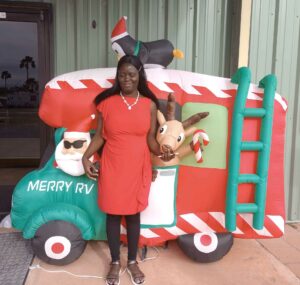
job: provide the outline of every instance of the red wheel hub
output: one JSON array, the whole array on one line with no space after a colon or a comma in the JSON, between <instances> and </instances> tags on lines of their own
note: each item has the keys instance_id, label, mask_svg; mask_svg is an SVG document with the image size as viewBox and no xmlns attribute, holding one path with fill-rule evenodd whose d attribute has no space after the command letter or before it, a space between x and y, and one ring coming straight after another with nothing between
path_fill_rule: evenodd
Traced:
<instances>
[{"instance_id":1,"label":"red wheel hub","mask_svg":"<svg viewBox=\"0 0 300 285\"><path fill-rule=\"evenodd\" d=\"M64 249L64 245L61 243L57 242L53 244L51 248L53 252L57 254L62 253Z\"/></svg>"},{"instance_id":2,"label":"red wheel hub","mask_svg":"<svg viewBox=\"0 0 300 285\"><path fill-rule=\"evenodd\" d=\"M212 238L208 235L203 235L200 237L200 241L203 245L207 246L211 244L212 240Z\"/></svg>"}]
</instances>

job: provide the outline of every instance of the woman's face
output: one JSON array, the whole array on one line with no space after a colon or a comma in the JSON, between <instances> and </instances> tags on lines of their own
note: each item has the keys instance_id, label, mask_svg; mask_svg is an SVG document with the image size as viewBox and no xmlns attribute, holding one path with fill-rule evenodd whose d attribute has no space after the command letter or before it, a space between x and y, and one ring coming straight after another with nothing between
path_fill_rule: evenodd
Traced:
<instances>
[{"instance_id":1,"label":"woman's face","mask_svg":"<svg viewBox=\"0 0 300 285\"><path fill-rule=\"evenodd\" d=\"M126 94L130 94L136 92L138 88L139 78L139 73L137 69L131 64L127 63L124 63L120 68L118 72L118 79L122 93Z\"/></svg>"}]
</instances>

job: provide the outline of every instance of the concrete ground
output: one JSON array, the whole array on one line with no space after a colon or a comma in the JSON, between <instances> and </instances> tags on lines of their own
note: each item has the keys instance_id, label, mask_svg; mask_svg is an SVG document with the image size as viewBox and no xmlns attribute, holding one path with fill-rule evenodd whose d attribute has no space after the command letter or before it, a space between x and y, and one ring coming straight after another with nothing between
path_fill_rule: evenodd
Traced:
<instances>
[{"instance_id":1,"label":"concrete ground","mask_svg":"<svg viewBox=\"0 0 300 285\"><path fill-rule=\"evenodd\" d=\"M217 262L205 264L196 263L185 256L177 245L176 241L170 241L168 249L158 248L159 254L154 248L149 248L148 253L148 257L157 257L154 259L139 264L146 275L146 284L153 285L163 284L168 285L180 285L184 284L197 285L201 284L204 285L246 285L250 284L261 285L275 284L286 285L290 284L293 285L300 284L300 224L290 224L285 226L285 235L280 239L253 240L235 239L233 247L227 255ZM25 285L35 285L39 284L48 285L58 284L65 285L87 285L106 284L103 279L88 277L89 276L100 276L104 277L108 269L109 257L109 252L106 242L91 241L88 245L81 257L76 261L66 266L53 266L45 263L36 258L34 259L33 264L38 264L43 268L31 269L27 277ZM127 285L132 284L126 271L121 277L121 285ZM126 261L126 247L121 248L123 266ZM83 277L79 277L71 275L66 272L79 275L86 275ZM46 272L48 271L66 271L64 272Z\"/></svg>"},{"instance_id":2,"label":"concrete ground","mask_svg":"<svg viewBox=\"0 0 300 285\"><path fill-rule=\"evenodd\" d=\"M139 263L146 276L146 285L180 285L185 284L200 285L266 285L270 284L287 285L300 285L300 224L290 224L285 226L285 234L282 238L276 239L255 240L235 239L232 248L227 255L217 262L204 264L196 263L188 258L180 249L175 241L170 242L167 249L161 248L156 249L149 248L147 257L152 259ZM46 264L37 258L33 260L33 265L39 264L40 268L30 269L24 285L88 285L105 284L105 280L95 277L104 277L108 269L109 253L106 242L94 241L88 243L86 249L80 258L71 264L64 266L55 266ZM121 285L131 285L128 274L124 272L121 277ZM125 265L127 248L121 247L123 269ZM7 232L13 230L1 228L0 233ZM81 277L74 275L82 275Z\"/></svg>"}]
</instances>

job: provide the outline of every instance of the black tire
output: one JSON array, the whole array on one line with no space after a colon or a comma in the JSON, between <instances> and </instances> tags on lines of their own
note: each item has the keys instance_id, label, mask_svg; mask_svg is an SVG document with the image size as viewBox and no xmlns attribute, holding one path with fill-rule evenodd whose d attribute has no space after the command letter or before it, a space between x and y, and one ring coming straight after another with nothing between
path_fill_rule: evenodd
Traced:
<instances>
[{"instance_id":1,"label":"black tire","mask_svg":"<svg viewBox=\"0 0 300 285\"><path fill-rule=\"evenodd\" d=\"M233 237L231 233L216 233L210 232L212 233L204 233L188 234L180 236L177 241L179 246L186 255L192 259L197 262L204 263L214 262L220 259L228 253L231 248L233 244Z\"/></svg>"},{"instance_id":2,"label":"black tire","mask_svg":"<svg viewBox=\"0 0 300 285\"><path fill-rule=\"evenodd\" d=\"M65 265L71 263L81 256L86 246L87 241L83 239L80 230L74 225L70 223L64 221L58 220L54 220L56 221L51 221L43 225L37 230L33 239L32 240L32 247L35 254L42 260L50 264L57 265Z\"/></svg>"}]
</instances>

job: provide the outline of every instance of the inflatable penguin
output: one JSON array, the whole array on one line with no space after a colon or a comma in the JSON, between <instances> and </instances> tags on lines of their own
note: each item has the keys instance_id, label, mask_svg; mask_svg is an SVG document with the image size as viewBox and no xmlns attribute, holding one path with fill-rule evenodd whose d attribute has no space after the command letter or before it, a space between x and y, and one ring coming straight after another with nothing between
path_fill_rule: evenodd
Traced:
<instances>
[{"instance_id":1,"label":"inflatable penguin","mask_svg":"<svg viewBox=\"0 0 300 285\"><path fill-rule=\"evenodd\" d=\"M125 55L135 55L139 57L145 68L165 68L172 62L173 58L184 58L183 52L178 49L174 49L174 47L171 42L165 39L149 42L144 42L138 41L132 38L128 33L126 27L126 21L127 17L123 16L118 22L114 28L111 35L112 48L116 53L119 58Z\"/></svg>"}]
</instances>

